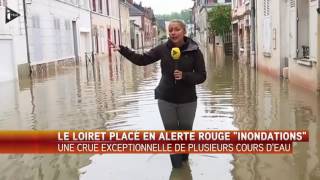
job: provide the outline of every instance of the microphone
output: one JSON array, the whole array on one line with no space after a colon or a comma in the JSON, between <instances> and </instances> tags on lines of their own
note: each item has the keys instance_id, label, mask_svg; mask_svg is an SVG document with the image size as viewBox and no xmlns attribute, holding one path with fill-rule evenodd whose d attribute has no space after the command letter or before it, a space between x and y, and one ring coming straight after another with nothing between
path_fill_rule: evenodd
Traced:
<instances>
[{"instance_id":1,"label":"microphone","mask_svg":"<svg viewBox=\"0 0 320 180\"><path fill-rule=\"evenodd\" d=\"M174 61L175 69L176 70L178 70L178 63L180 59L181 53L180 49L177 47L175 47L171 49L171 56ZM175 79L175 83L176 85L176 81Z\"/></svg>"},{"instance_id":2,"label":"microphone","mask_svg":"<svg viewBox=\"0 0 320 180\"><path fill-rule=\"evenodd\" d=\"M175 47L171 49L171 56L175 63L175 69L178 69L178 61L180 60L181 52L179 48L177 47Z\"/></svg>"}]
</instances>

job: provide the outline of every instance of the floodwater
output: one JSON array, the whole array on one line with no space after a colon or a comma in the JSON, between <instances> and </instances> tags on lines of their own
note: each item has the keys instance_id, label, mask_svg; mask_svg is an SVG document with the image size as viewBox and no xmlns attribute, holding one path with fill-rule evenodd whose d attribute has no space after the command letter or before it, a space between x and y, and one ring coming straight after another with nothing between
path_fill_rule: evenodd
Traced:
<instances>
[{"instance_id":1,"label":"floodwater","mask_svg":"<svg viewBox=\"0 0 320 180\"><path fill-rule=\"evenodd\" d=\"M319 121L320 99L317 95L292 86L285 80L280 80L258 73L244 65L239 64L229 58L219 57L214 57L210 53L204 52L207 63L208 77L206 82L198 87L198 106L194 128L198 130L238 130L273 129L284 130L307 129L310 134L310 143L298 143L294 145L294 153L285 155L227 154L213 154L191 155L189 165L185 165L182 169L172 169L168 155L148 154L142 155L128 154L124 155L94 154L90 155L42 154L0 154L0 180L48 179L52 180L61 179L95 179L127 180L131 179L148 180L168 179L199 180L215 179L222 180L271 180L275 179L288 180L313 180L320 179L320 145L319 137L320 125ZM159 80L160 74L159 63L144 67L135 66L119 56L114 56L108 59L99 59L95 65L89 64L87 69L84 63L78 67L72 64L67 64L54 68L45 68L39 69L34 78L15 82L0 83L0 130L7 130L92 129L123 130L127 129L142 130L158 130L163 128L153 91Z\"/></svg>"}]
</instances>

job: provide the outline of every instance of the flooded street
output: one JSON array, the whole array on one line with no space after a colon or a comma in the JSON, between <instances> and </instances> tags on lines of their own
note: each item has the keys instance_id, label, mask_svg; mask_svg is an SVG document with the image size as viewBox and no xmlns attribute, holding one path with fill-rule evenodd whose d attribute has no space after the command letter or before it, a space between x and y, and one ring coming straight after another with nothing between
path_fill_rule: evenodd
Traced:
<instances>
[{"instance_id":1,"label":"flooded street","mask_svg":"<svg viewBox=\"0 0 320 180\"><path fill-rule=\"evenodd\" d=\"M320 124L319 120L320 106L320 96L292 86L285 80L279 80L257 72L228 58L214 58L208 53L206 60L208 74L206 82L197 87L198 95L198 107L194 125L194 130L264 130L271 129L284 130L307 129L310 134L310 142L294 144L294 154L284 155L269 155L246 154L242 155L218 154L191 155L189 165L177 170L172 170L169 155L137 155L133 154L121 155L98 154L94 155L58 155L28 154L14 155L4 154L0 155L0 180L45 179L101 179L124 180L131 179L148 180L167 179L200 180L214 179L223 180L271 180L275 179L290 180L315 180L320 179ZM120 56L114 56L110 59L99 59L95 65L89 64L88 69L84 64L78 67L72 64L66 64L57 68L50 68L38 71L32 80L0 83L0 130L53 130L62 129L143 130L162 130L163 126L154 96L154 90L160 78L160 67L158 63L145 67L139 67L132 64Z\"/></svg>"}]
</instances>

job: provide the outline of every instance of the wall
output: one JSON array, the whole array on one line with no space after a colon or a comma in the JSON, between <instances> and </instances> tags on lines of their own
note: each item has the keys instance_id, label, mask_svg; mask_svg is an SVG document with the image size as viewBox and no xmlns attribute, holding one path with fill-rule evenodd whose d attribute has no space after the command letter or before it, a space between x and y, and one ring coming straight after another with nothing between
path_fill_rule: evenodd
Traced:
<instances>
[{"instance_id":1,"label":"wall","mask_svg":"<svg viewBox=\"0 0 320 180\"><path fill-rule=\"evenodd\" d=\"M134 23L141 27L142 27L142 25L141 16L130 16L130 20L134 20L135 22Z\"/></svg>"},{"instance_id":2,"label":"wall","mask_svg":"<svg viewBox=\"0 0 320 180\"><path fill-rule=\"evenodd\" d=\"M256 10L257 16L256 35L257 63L257 68L261 71L275 77L280 77L281 73L280 66L280 40L279 42L281 29L280 28L280 19L279 8L280 4L278 0L270 0L270 12L271 14L270 19L270 23L266 23L264 20L264 8L263 1L257 1L257 12ZM269 41L270 49L270 53L265 53L264 41ZM267 39L265 33L264 26L270 28L269 31L270 35Z\"/></svg>"},{"instance_id":3,"label":"wall","mask_svg":"<svg viewBox=\"0 0 320 180\"><path fill-rule=\"evenodd\" d=\"M250 39L250 28L251 30L250 23L250 16L246 15L247 11L247 9L250 9L250 3L244 3L244 1L241 5L236 1L235 0L233 4L232 15L233 19L235 19L233 24L234 24L233 28L238 28L233 30L233 32L238 39L233 39L234 43L238 43L239 44L233 46L238 50L238 52L234 52L235 57L238 57L239 62L243 63L245 64L250 62L250 46L251 48ZM237 46L238 48L235 47Z\"/></svg>"},{"instance_id":4,"label":"wall","mask_svg":"<svg viewBox=\"0 0 320 180\"><path fill-rule=\"evenodd\" d=\"M200 28L200 31L198 35L199 35L199 41L202 43L207 44L208 42L208 30L209 32L207 25L207 13L204 8L203 10L202 8L202 10L199 15L199 20L198 24Z\"/></svg>"},{"instance_id":5,"label":"wall","mask_svg":"<svg viewBox=\"0 0 320 180\"><path fill-rule=\"evenodd\" d=\"M7 6L11 9L19 13L20 16L6 24L5 23L5 7L0 6L0 47L1 45L0 52L1 56L0 67L0 82L5 81L17 79L18 75L18 70L17 66L20 64L24 64L27 63L26 39L24 25L23 11L22 0L15 1L8 1Z\"/></svg>"},{"instance_id":6,"label":"wall","mask_svg":"<svg viewBox=\"0 0 320 180\"><path fill-rule=\"evenodd\" d=\"M127 4L123 3L120 4L121 23L121 44L125 45L126 46L131 47L130 38L130 23L129 8Z\"/></svg>"},{"instance_id":7,"label":"wall","mask_svg":"<svg viewBox=\"0 0 320 180\"><path fill-rule=\"evenodd\" d=\"M299 1L297 4L300 8L304 6L304 10L299 10L302 20L306 20L303 24L299 23L299 32L298 30L299 35L297 35L297 32L291 30L291 36L296 37L298 36L298 45L299 51L298 57L302 57L302 52L301 45L306 45L310 47L310 55L309 59L302 58L296 59L296 55L294 49L290 49L296 46L290 44L296 44L296 38L291 38L289 43L291 47L290 48L289 69L288 73L290 82L305 89L312 91L319 91L320 87L319 82L319 66L317 62L317 52L318 46L317 42L318 36L318 31L317 23L311 23L313 22L317 22L317 17L318 15L316 11L317 5L318 7L317 1ZM292 18L290 23L294 24L294 20ZM309 35L306 38L307 33Z\"/></svg>"},{"instance_id":8,"label":"wall","mask_svg":"<svg viewBox=\"0 0 320 180\"><path fill-rule=\"evenodd\" d=\"M315 91L319 89L319 86L317 80L317 75L318 71L316 66L314 63L311 67L302 65L297 62L299 61L294 60L290 60L289 63L289 80L291 83L301 87L307 89L311 91Z\"/></svg>"},{"instance_id":9,"label":"wall","mask_svg":"<svg viewBox=\"0 0 320 180\"><path fill-rule=\"evenodd\" d=\"M28 6L29 17L30 21L28 28L30 33L29 35L30 39L30 52L32 64L38 64L72 58L74 57L74 42L72 28L72 21L76 21L77 31L77 44L79 51L81 43L80 33L89 33L90 35L91 30L90 13L89 9L84 9L61 1L47 0L33 0L31 5ZM91 45L89 45L86 51L91 51ZM89 40L87 41L91 42L91 35L88 36ZM79 55L83 56L84 52L79 52Z\"/></svg>"},{"instance_id":10,"label":"wall","mask_svg":"<svg viewBox=\"0 0 320 180\"><path fill-rule=\"evenodd\" d=\"M315 12L317 11L318 5L317 1L312 1L314 2L309 2L310 6L309 8L310 12L309 17L310 26L309 31L310 36L309 40L310 46L310 59L318 61L317 60L317 48L318 50L317 40L319 36L319 31L316 23L319 15L316 13Z\"/></svg>"},{"instance_id":11,"label":"wall","mask_svg":"<svg viewBox=\"0 0 320 180\"><path fill-rule=\"evenodd\" d=\"M108 52L107 39L108 41L107 28L111 28L105 23L110 21L110 18L103 16L98 15L100 14L92 13L92 29L94 41L94 51L96 55L106 55ZM97 40L95 36L98 36L98 42L95 42L97 41ZM98 45L96 44L98 43ZM111 34L112 36L112 33Z\"/></svg>"},{"instance_id":12,"label":"wall","mask_svg":"<svg viewBox=\"0 0 320 180\"><path fill-rule=\"evenodd\" d=\"M277 31L280 35L280 58L280 67L282 71L284 67L288 67L289 54L290 50L288 45L289 43L289 26L290 28L289 19L289 13L288 2L282 1L280 1L280 5L278 9L278 10L280 13L280 22L281 20L280 27L281 31Z\"/></svg>"},{"instance_id":13,"label":"wall","mask_svg":"<svg viewBox=\"0 0 320 180\"><path fill-rule=\"evenodd\" d=\"M144 46L147 47L151 47L153 42L152 35L152 21L149 19L145 17L144 18L144 43L145 41Z\"/></svg>"}]
</instances>

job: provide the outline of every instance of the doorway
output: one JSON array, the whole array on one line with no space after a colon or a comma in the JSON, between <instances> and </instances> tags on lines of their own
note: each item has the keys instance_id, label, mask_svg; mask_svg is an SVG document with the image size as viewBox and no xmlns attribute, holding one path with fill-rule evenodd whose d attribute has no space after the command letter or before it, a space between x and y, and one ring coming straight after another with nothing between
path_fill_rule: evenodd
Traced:
<instances>
[{"instance_id":1,"label":"doorway","mask_svg":"<svg viewBox=\"0 0 320 180\"><path fill-rule=\"evenodd\" d=\"M3 53L1 53L1 57L0 76L0 82L3 81L7 81L15 79L16 75L15 74L14 62L13 58L12 45L12 40L10 39L0 39L0 48Z\"/></svg>"}]
</instances>

